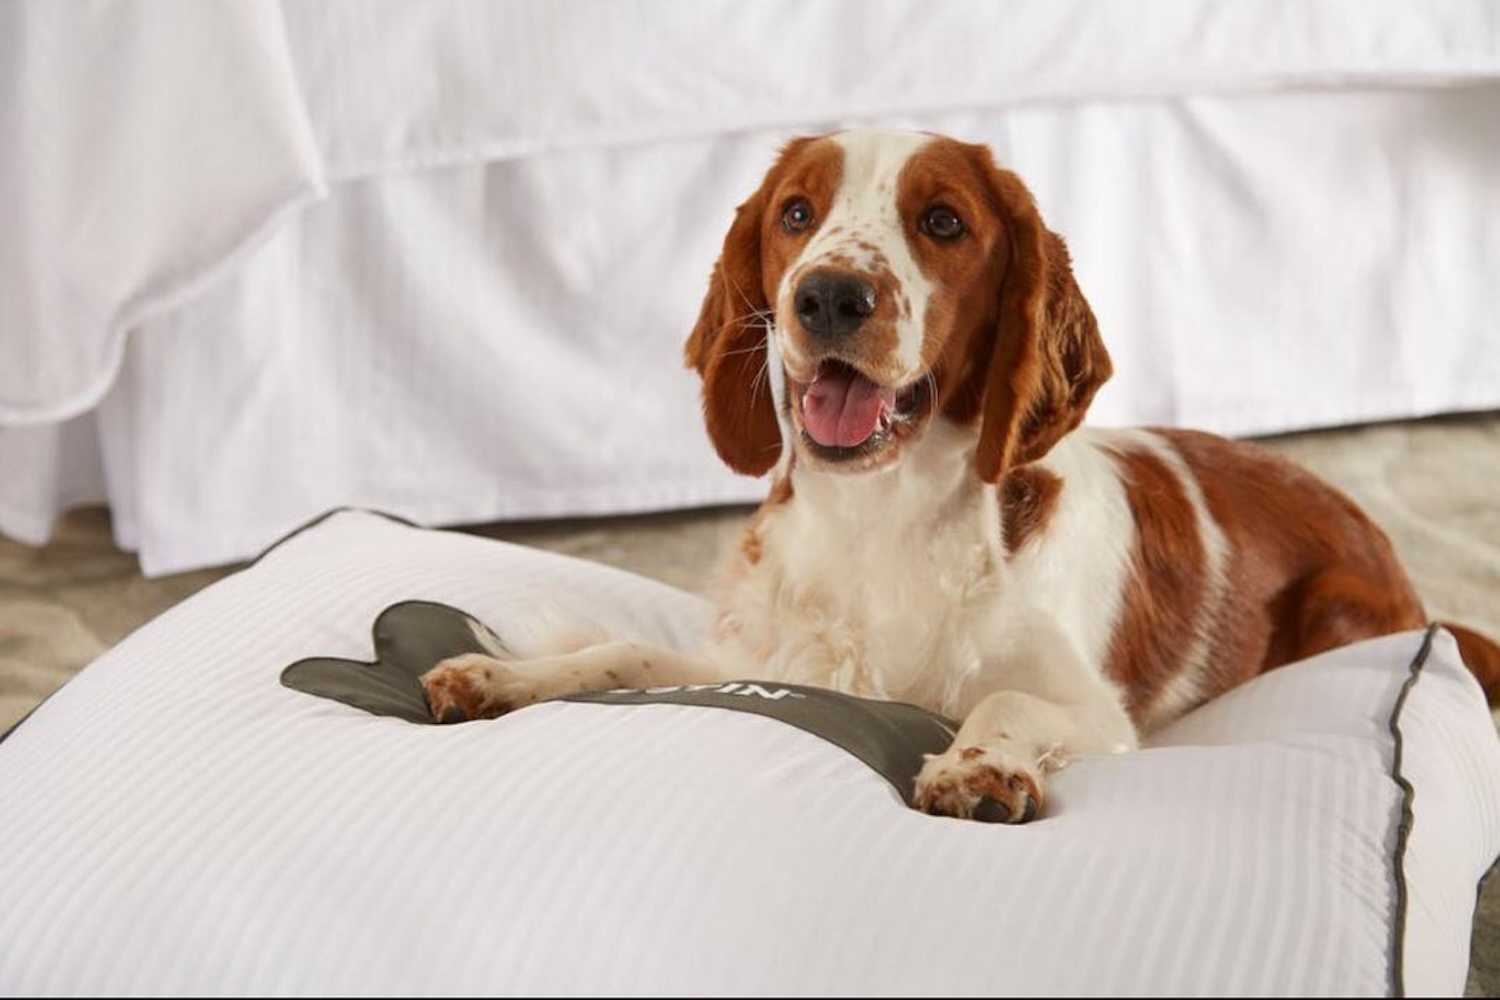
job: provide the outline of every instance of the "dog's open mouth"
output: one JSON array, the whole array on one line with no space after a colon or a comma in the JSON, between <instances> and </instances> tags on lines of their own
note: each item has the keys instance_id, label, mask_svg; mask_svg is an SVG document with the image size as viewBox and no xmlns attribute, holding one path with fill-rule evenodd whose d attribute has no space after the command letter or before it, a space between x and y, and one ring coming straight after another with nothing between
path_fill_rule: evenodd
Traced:
<instances>
[{"instance_id":1,"label":"dog's open mouth","mask_svg":"<svg viewBox=\"0 0 1500 1000\"><path fill-rule=\"evenodd\" d=\"M853 458L866 454L892 441L924 414L930 399L930 379L924 378L903 389L877 383L847 363L836 359L826 359L820 364L811 382L797 384L804 439L824 457L835 459Z\"/></svg>"}]
</instances>

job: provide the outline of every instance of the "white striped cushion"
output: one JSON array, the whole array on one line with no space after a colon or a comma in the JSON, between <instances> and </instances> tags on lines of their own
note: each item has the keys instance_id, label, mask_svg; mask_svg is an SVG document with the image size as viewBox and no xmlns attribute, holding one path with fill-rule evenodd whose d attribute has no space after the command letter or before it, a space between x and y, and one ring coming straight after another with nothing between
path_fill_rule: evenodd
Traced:
<instances>
[{"instance_id":1,"label":"white striped cushion","mask_svg":"<svg viewBox=\"0 0 1500 1000\"><path fill-rule=\"evenodd\" d=\"M277 680L284 665L309 654L369 657L371 620L387 604L418 597L468 609L525 648L515 624L543 610L684 646L706 622L698 599L616 571L477 538L412 528L352 511L325 520L148 625L90 666L0 744L0 993L184 994L727 993L1313 994L1460 993L1463 987L1476 882L1500 849L1500 747L1478 691L1442 632L1422 659L1423 633L1386 637L1273 672L1182 720L1137 754L1080 761L1056 777L1046 818L1018 829L933 818L906 809L884 780L839 748L771 719L708 708L549 703L491 723L422 727L292 691ZM1394 776L1394 717L1409 798Z\"/></svg>"}]
</instances>

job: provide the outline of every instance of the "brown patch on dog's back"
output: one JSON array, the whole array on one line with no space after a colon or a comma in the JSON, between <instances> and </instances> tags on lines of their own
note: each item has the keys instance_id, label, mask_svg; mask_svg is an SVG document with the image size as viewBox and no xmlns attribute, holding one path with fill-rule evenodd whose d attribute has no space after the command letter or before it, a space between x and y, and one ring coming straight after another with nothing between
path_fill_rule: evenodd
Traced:
<instances>
[{"instance_id":1,"label":"brown patch on dog's back","mask_svg":"<svg viewBox=\"0 0 1500 1000\"><path fill-rule=\"evenodd\" d=\"M1427 618L1384 533L1344 494L1287 460L1253 444L1193 431L1158 431L1186 461L1200 483L1208 509L1225 534L1232 554L1225 573L1236 594L1237 617L1215 624L1214 664L1246 664L1243 673L1213 676L1210 696L1259 672L1356 640L1422 626Z\"/></svg>"},{"instance_id":2,"label":"brown patch on dog's back","mask_svg":"<svg viewBox=\"0 0 1500 1000\"><path fill-rule=\"evenodd\" d=\"M1162 458L1147 451L1123 450L1113 453L1136 527L1120 615L1111 643L1105 672L1124 690L1126 706L1138 725L1143 721L1164 689L1180 676L1187 654L1202 638L1211 583L1206 549L1200 531L1195 507L1180 476Z\"/></svg>"}]
</instances>

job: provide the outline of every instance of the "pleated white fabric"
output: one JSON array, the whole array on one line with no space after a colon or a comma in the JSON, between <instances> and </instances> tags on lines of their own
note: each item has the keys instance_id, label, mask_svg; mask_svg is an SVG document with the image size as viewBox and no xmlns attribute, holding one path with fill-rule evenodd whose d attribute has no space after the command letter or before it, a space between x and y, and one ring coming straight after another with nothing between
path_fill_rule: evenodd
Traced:
<instances>
[{"instance_id":1,"label":"pleated white fabric","mask_svg":"<svg viewBox=\"0 0 1500 1000\"><path fill-rule=\"evenodd\" d=\"M0 213L7 237L0 243L0 425L47 425L76 415L102 399L119 370L128 332L149 317L166 313L229 271L294 212L324 194L323 165L298 84L279 5L241 0L210 4L165 0L154 3L7 3L0 7L0 126L7 148L0 160Z\"/></svg>"},{"instance_id":2,"label":"pleated white fabric","mask_svg":"<svg viewBox=\"0 0 1500 1000\"><path fill-rule=\"evenodd\" d=\"M92 501L112 506L119 540L154 575L242 559L329 505L370 505L430 524L629 512L755 500L763 487L729 474L707 448L680 352L731 213L790 134L872 123L936 130L989 144L1034 187L1050 223L1067 237L1117 365L1093 416L1108 424L1158 423L1251 434L1500 407L1500 342L1485 323L1500 307L1500 131L1500 23L1487 0L1257 0L1072 0L1047 3L869 2L546 2L75 3L18 0L0 9L0 131L13 140L0 164L6 239L0 246L0 532L40 544L63 509Z\"/></svg>"},{"instance_id":3,"label":"pleated white fabric","mask_svg":"<svg viewBox=\"0 0 1500 1000\"><path fill-rule=\"evenodd\" d=\"M680 359L733 205L757 184L784 132L553 154L345 183L245 262L236 275L133 336L118 383L95 413L51 427L0 428L0 530L39 543L69 503L108 500L120 539L153 575L245 558L323 509L348 504L380 508L429 525L616 513L759 500L766 487L723 468L702 430L697 380ZM1500 344L1484 319L1500 310L1500 229L1484 221L1500 217L1500 131L1472 127L1500 115L1500 87L1155 101L943 114L904 122L987 142L1034 187L1048 223L1069 237L1080 282L1096 311L1117 369L1090 412L1100 425L1161 424L1249 434L1500 407Z\"/></svg>"},{"instance_id":4,"label":"pleated white fabric","mask_svg":"<svg viewBox=\"0 0 1500 1000\"><path fill-rule=\"evenodd\" d=\"M1274 672L1186 718L1137 754L1080 761L1057 776L1047 817L1020 829L920 816L857 759L809 734L761 717L687 706L540 705L498 721L434 728L378 717L280 687L279 670L304 655L369 656L369 625L381 608L408 597L440 600L472 611L524 649L530 621L565 616L684 647L707 621L700 600L616 571L476 538L409 528L370 514L339 513L149 624L80 674L0 744L0 991L9 994L731 994L1368 995L1462 991L1476 880L1500 850L1500 752L1478 689L1440 634L1397 718L1415 819L1404 855L1396 852L1403 804L1388 726L1423 635L1393 635Z\"/></svg>"},{"instance_id":5,"label":"pleated white fabric","mask_svg":"<svg viewBox=\"0 0 1500 1000\"><path fill-rule=\"evenodd\" d=\"M1429 0L1418 9L1402 0L1144 0L930 0L920 4L858 0L765 0L752 4L690 0L529 0L504 4L456 0L415 5L398 0L327 0L286 6L289 47L305 90L307 111L333 177L344 178L589 147L677 141L850 118L1179 95L1223 95L1312 88L1444 85L1500 77L1500 26L1484 0Z\"/></svg>"}]
</instances>

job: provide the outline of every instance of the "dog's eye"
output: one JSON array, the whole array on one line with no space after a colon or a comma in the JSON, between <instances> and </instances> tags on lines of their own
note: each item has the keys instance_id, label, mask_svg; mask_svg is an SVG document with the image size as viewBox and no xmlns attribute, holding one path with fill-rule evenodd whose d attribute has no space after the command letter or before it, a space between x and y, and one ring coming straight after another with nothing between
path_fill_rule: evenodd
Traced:
<instances>
[{"instance_id":1,"label":"dog's eye","mask_svg":"<svg viewBox=\"0 0 1500 1000\"><path fill-rule=\"evenodd\" d=\"M941 240L954 240L963 235L966 230L963 221L954 210L944 204L937 204L928 208L922 217L919 230L933 238Z\"/></svg>"},{"instance_id":2,"label":"dog's eye","mask_svg":"<svg viewBox=\"0 0 1500 1000\"><path fill-rule=\"evenodd\" d=\"M781 223L784 230L789 233L802 232L810 226L813 220L813 210L807 199L798 197L788 202L784 208Z\"/></svg>"}]
</instances>

